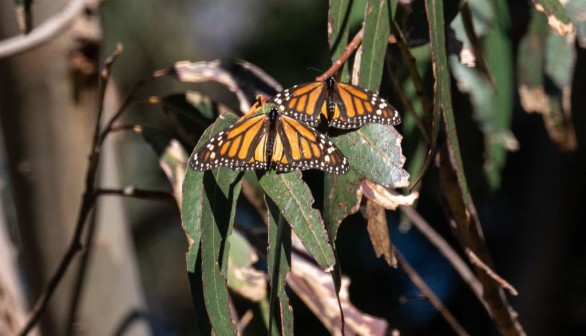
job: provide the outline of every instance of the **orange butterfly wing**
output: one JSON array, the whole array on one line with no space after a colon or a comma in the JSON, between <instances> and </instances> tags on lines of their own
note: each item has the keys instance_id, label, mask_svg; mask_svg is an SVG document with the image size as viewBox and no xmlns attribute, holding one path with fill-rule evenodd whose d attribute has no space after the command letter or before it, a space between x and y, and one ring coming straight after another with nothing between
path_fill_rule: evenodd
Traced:
<instances>
[{"instance_id":1,"label":"orange butterfly wing","mask_svg":"<svg viewBox=\"0 0 586 336\"><path fill-rule=\"evenodd\" d=\"M358 128L367 123L377 123L391 125L397 125L402 121L397 110L374 92L346 83L338 83L331 77L325 81L311 82L297 85L283 91L274 96L269 102L277 105L281 113L308 124L313 127L318 126L320 114L328 120L330 128L351 129Z\"/></svg>"},{"instance_id":2,"label":"orange butterfly wing","mask_svg":"<svg viewBox=\"0 0 586 336\"><path fill-rule=\"evenodd\" d=\"M318 126L319 121L319 117L324 108L327 96L327 89L324 82L310 82L297 85L280 92L270 99L269 103L277 105L280 113L303 122L312 127Z\"/></svg>"},{"instance_id":3,"label":"orange butterfly wing","mask_svg":"<svg viewBox=\"0 0 586 336\"><path fill-rule=\"evenodd\" d=\"M345 83L336 83L331 93L328 97L328 105L329 123L330 127L345 129L351 129L360 127L367 123L377 123L389 125L398 125L401 121L400 115L396 109L375 93L357 86Z\"/></svg>"},{"instance_id":4,"label":"orange butterfly wing","mask_svg":"<svg viewBox=\"0 0 586 336\"><path fill-rule=\"evenodd\" d=\"M278 171L286 171L296 169L304 170L309 169L318 169L335 174L345 174L349 169L349 165L347 159L335 145L325 135L294 119L285 115L281 115L277 129L277 137L273 160ZM282 150L278 147L282 145Z\"/></svg>"},{"instance_id":5,"label":"orange butterfly wing","mask_svg":"<svg viewBox=\"0 0 586 336\"><path fill-rule=\"evenodd\" d=\"M273 169L280 171L319 169L336 174L345 174L349 168L348 161L329 139L324 135L304 124L290 117L280 114L274 106L269 112L256 115L256 111L251 111L241 118L233 125L211 138L193 157L190 163L191 168L195 170L206 170L222 166L238 170Z\"/></svg>"}]
</instances>

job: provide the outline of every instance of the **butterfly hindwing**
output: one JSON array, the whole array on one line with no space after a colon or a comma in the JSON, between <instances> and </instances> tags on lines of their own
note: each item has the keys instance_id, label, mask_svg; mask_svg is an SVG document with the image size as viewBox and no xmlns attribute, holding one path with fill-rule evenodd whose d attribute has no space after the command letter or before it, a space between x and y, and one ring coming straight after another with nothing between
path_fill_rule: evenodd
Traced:
<instances>
[{"instance_id":1,"label":"butterfly hindwing","mask_svg":"<svg viewBox=\"0 0 586 336\"><path fill-rule=\"evenodd\" d=\"M280 127L278 127L278 139L277 144L281 143L283 148L281 157L278 158L276 150L273 159L279 171L298 169L304 170L309 169L319 169L330 173L339 174L345 174L349 169L348 161L344 156L325 135L290 117L282 115L280 121Z\"/></svg>"},{"instance_id":2,"label":"butterfly hindwing","mask_svg":"<svg viewBox=\"0 0 586 336\"><path fill-rule=\"evenodd\" d=\"M399 113L396 109L375 93L357 86L345 83L336 83L333 94L327 98L333 100L330 109L330 127L345 129L351 129L360 127L367 123L377 123L391 125L398 125L401 121Z\"/></svg>"}]
</instances>

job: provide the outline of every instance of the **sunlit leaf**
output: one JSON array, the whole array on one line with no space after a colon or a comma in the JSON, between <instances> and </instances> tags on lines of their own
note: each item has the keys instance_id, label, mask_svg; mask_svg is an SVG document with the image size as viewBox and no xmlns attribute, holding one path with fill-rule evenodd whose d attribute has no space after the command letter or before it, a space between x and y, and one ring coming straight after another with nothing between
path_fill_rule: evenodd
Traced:
<instances>
[{"instance_id":1,"label":"sunlit leaf","mask_svg":"<svg viewBox=\"0 0 586 336\"><path fill-rule=\"evenodd\" d=\"M381 186L367 179L363 179L359 184L359 189L360 193L382 207L389 210L396 210L401 205L408 206L412 205L417 199L419 195L416 191L407 195L403 195L392 189Z\"/></svg>"},{"instance_id":2,"label":"sunlit leaf","mask_svg":"<svg viewBox=\"0 0 586 336\"><path fill-rule=\"evenodd\" d=\"M316 261L323 269L330 270L334 263L334 255L326 233L320 212L312 207L314 200L309 187L301 179L300 172L282 173L271 172L266 174L260 179L260 183L265 192L278 207L281 211L284 217L301 240L306 248Z\"/></svg>"},{"instance_id":3,"label":"sunlit leaf","mask_svg":"<svg viewBox=\"0 0 586 336\"><path fill-rule=\"evenodd\" d=\"M388 125L374 124L368 124L359 129L345 134L341 136L332 137L332 140L348 159L350 163L351 168L355 169L359 174L381 185L394 188L404 187L408 185L409 174L402 168L406 159L402 154L400 145L402 137L394 127Z\"/></svg>"}]
</instances>

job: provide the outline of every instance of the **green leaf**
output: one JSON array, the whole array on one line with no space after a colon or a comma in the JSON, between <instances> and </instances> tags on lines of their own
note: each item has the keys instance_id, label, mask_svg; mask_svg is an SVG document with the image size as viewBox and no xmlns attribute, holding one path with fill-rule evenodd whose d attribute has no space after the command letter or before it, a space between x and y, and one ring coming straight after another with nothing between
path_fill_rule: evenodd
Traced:
<instances>
[{"instance_id":1,"label":"green leaf","mask_svg":"<svg viewBox=\"0 0 586 336\"><path fill-rule=\"evenodd\" d=\"M229 288L241 296L254 302L259 302L267 297L266 274L261 270L257 270L253 265L258 262L259 258L255 250L249 241L241 234L237 231L228 237L230 245L228 264L228 284Z\"/></svg>"},{"instance_id":2,"label":"green leaf","mask_svg":"<svg viewBox=\"0 0 586 336\"><path fill-rule=\"evenodd\" d=\"M328 239L324 226L320 212L312 207L314 200L309 187L302 181L300 172L283 173L269 172L260 178L260 183L265 192L280 209L284 217L298 236L307 250L321 267L326 270L330 270L335 263L333 251Z\"/></svg>"},{"instance_id":3,"label":"green leaf","mask_svg":"<svg viewBox=\"0 0 586 336\"><path fill-rule=\"evenodd\" d=\"M436 0L426 0L426 5L428 13L428 18L430 26L430 36L434 75L436 81L435 85L434 112L435 115L442 114L445 124L450 152L457 176L458 184L464 195L468 195L469 192L461 158L460 150L452 106L452 101L450 89L450 78L447 60L444 19L443 16L443 7L442 3ZM471 204L465 196L466 208L470 208Z\"/></svg>"},{"instance_id":4,"label":"green leaf","mask_svg":"<svg viewBox=\"0 0 586 336\"><path fill-rule=\"evenodd\" d=\"M221 252L227 252L227 246L221 247L221 235L228 236L233 218L234 205L239 191L239 184L231 185L235 178L237 173L226 169L219 169L219 178L215 180L211 172L198 172L191 169L187 169L183 187L182 216L182 223L188 239L189 248L187 256L187 266L198 323L202 334L210 334L212 326L217 333L235 331L235 327L230 319L229 302L225 279L220 273L218 266ZM211 127L207 129L194 150L191 156L211 137L220 130L225 128L234 123L237 118L232 114L218 119ZM216 184L216 180L221 181L220 185ZM203 247L200 251L200 242Z\"/></svg>"},{"instance_id":5,"label":"green leaf","mask_svg":"<svg viewBox=\"0 0 586 336\"><path fill-rule=\"evenodd\" d=\"M567 42L565 38L553 34L548 30L545 18L540 15L534 15L531 20L528 32L521 42L519 48L519 64L518 68L519 96L523 109L528 112L537 112L542 115L549 137L561 150L572 150L576 148L577 142L574 128L572 124L570 111L562 102L568 99L575 60L575 50L572 42ZM552 81L546 82L546 77ZM550 83L554 85L545 85Z\"/></svg>"},{"instance_id":6,"label":"green leaf","mask_svg":"<svg viewBox=\"0 0 586 336\"><path fill-rule=\"evenodd\" d=\"M285 290L285 278L291 268L291 228L284 221L278 207L269 197L265 197L265 201L268 209L268 256L267 260L268 264L268 270L271 281L272 295L276 294L279 303L279 307L276 311L280 313L281 329L282 335L293 335L293 311ZM270 308L275 311L274 307Z\"/></svg>"},{"instance_id":7,"label":"green leaf","mask_svg":"<svg viewBox=\"0 0 586 336\"><path fill-rule=\"evenodd\" d=\"M486 262L490 263L485 244L481 227L476 210L471 198L464 172L451 101L450 80L447 62L443 0L426 0L426 6L429 23L431 48L435 81L435 96L434 105L435 113L442 113L448 140L440 152L440 179L443 196L445 197L465 247L469 248L482 259ZM484 295L487 306L499 332L508 335L524 334L522 327L515 318L507 303L501 288L488 276L484 270L477 268L477 274L484 288Z\"/></svg>"},{"instance_id":8,"label":"green leaf","mask_svg":"<svg viewBox=\"0 0 586 336\"><path fill-rule=\"evenodd\" d=\"M231 320L231 311L229 294L227 288L227 262L229 247L227 238L231 235L236 207L236 203L240 190L243 173L222 167L211 172L204 172L204 208L202 220L201 239L202 268L204 291L204 298L211 323L216 334L221 335L236 335L236 330L235 322Z\"/></svg>"},{"instance_id":9,"label":"green leaf","mask_svg":"<svg viewBox=\"0 0 586 336\"><path fill-rule=\"evenodd\" d=\"M404 187L408 185L409 174L402 168L406 158L402 154L400 145L402 137L393 126L377 124L368 124L359 129L331 139L349 160L351 168L355 169L359 174L383 186L394 188Z\"/></svg>"},{"instance_id":10,"label":"green leaf","mask_svg":"<svg viewBox=\"0 0 586 336\"><path fill-rule=\"evenodd\" d=\"M331 0L330 2L328 18L329 30L329 37L328 35L329 46L332 52L332 57L335 61L343 53L347 43L348 43L349 29L349 20L351 0Z\"/></svg>"},{"instance_id":11,"label":"green leaf","mask_svg":"<svg viewBox=\"0 0 586 336\"><path fill-rule=\"evenodd\" d=\"M384 61L388 43L388 37L390 33L390 15L389 2L386 0L367 0L365 17L364 36L362 47L359 80L359 85L377 93L382 76Z\"/></svg>"},{"instance_id":12,"label":"green leaf","mask_svg":"<svg viewBox=\"0 0 586 336\"><path fill-rule=\"evenodd\" d=\"M468 93L474 109L474 116L484 136L485 148L485 161L483 166L490 187L493 191L500 187L502 170L506 162L507 151L515 149L516 140L510 131L512 121L514 92L513 63L512 56L512 48L508 34L509 27L508 10L505 1L494 1L488 11L496 13L492 18L490 28L485 33L483 44L484 55L487 65L484 69L488 72L488 78L483 74L483 68L472 68L460 63L456 56L450 56L450 64L454 75L458 81L458 86L464 92ZM464 37L465 33L459 16L451 25L460 39ZM472 15L479 16L484 15L487 9L483 8L481 13L472 7ZM489 79L491 77L498 90L493 89Z\"/></svg>"},{"instance_id":13,"label":"green leaf","mask_svg":"<svg viewBox=\"0 0 586 336\"><path fill-rule=\"evenodd\" d=\"M543 13L547 18L548 23L551 28L559 35L563 36L570 33L574 31L574 28L564 8L559 0L532 0L535 6L536 10Z\"/></svg>"},{"instance_id":14,"label":"green leaf","mask_svg":"<svg viewBox=\"0 0 586 336\"><path fill-rule=\"evenodd\" d=\"M343 175L325 174L324 187L324 201L323 216L326 229L331 242L335 242L337 235L337 231L343 219L352 214L358 211L361 199L357 194L358 187L362 176L353 169L350 169L348 173Z\"/></svg>"}]
</instances>

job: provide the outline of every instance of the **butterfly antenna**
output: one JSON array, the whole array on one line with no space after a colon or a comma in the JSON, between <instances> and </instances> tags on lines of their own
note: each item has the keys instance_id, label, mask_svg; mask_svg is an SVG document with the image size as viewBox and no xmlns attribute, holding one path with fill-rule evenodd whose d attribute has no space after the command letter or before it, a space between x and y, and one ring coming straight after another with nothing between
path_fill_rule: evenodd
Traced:
<instances>
[{"instance_id":1,"label":"butterfly antenna","mask_svg":"<svg viewBox=\"0 0 586 336\"><path fill-rule=\"evenodd\" d=\"M315 71L319 73L323 73L325 72L321 69L311 66L309 68L308 66L306 70L311 70Z\"/></svg>"}]
</instances>

